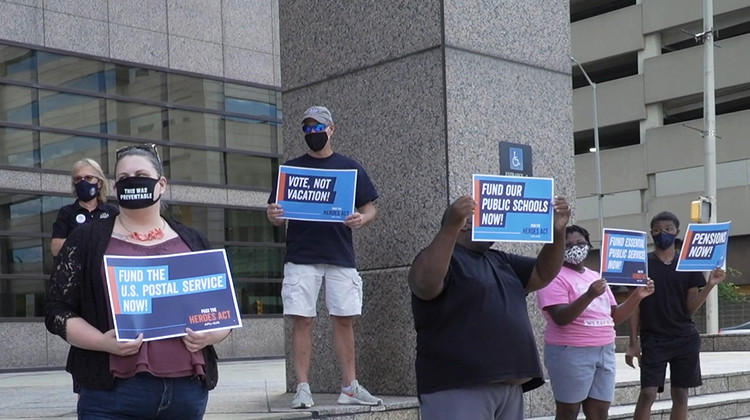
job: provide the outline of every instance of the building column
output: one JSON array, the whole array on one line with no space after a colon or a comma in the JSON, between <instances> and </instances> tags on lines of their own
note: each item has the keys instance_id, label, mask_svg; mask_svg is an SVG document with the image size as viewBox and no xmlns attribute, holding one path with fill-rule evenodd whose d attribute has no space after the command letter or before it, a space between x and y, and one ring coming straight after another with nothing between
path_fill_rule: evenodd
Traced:
<instances>
[{"instance_id":1,"label":"building column","mask_svg":"<svg viewBox=\"0 0 750 420\"><path fill-rule=\"evenodd\" d=\"M574 201L573 126L568 1L505 0L492 2L423 0L411 2L388 0L374 2L309 0L305 2L279 0L282 91L285 123L283 152L288 159L306 152L299 121L304 110L315 103L331 109L337 129L332 141L334 149L363 163L379 191L379 218L373 224L354 233L358 267L364 280L364 309L356 325L357 377L375 395L416 395L414 365L416 342L407 283L408 268L416 254L433 240L445 207L462 194L470 194L472 173L499 174L499 140L531 145L534 176L555 178L555 193ZM338 392L341 380L332 344L331 326L321 295L314 334L314 350L310 379L313 392ZM291 357L290 324L287 320L287 378L290 391L295 381ZM501 249L534 256L540 245L502 244ZM543 331L543 320L533 305L528 308L538 334Z\"/></svg>"}]
</instances>

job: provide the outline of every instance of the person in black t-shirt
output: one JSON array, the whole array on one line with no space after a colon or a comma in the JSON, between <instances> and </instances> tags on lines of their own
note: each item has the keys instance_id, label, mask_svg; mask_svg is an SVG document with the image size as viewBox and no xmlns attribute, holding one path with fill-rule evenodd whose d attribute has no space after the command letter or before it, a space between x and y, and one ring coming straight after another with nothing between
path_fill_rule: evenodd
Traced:
<instances>
[{"instance_id":1,"label":"person in black t-shirt","mask_svg":"<svg viewBox=\"0 0 750 420\"><path fill-rule=\"evenodd\" d=\"M691 317L704 302L712 288L725 279L725 272L721 267L712 270L707 282L700 272L677 272L676 267L679 256L675 249L675 242L679 229L679 220L673 213L664 211L654 216L651 221L651 234L656 248L648 256L648 273L655 286L655 292L642 300L629 320L630 343L625 357L628 365L634 368L633 358L637 358L640 369L641 388L635 410L634 420L649 420L657 392L663 392L667 364L670 364L670 375L672 408L670 418L674 420L687 419L688 388L702 385L700 366L700 336ZM636 338L640 332L640 347Z\"/></svg>"},{"instance_id":2,"label":"person in black t-shirt","mask_svg":"<svg viewBox=\"0 0 750 420\"><path fill-rule=\"evenodd\" d=\"M330 111L321 106L313 106L303 114L302 127L309 150L306 154L287 162L283 165L323 169L357 169L354 205L356 211L345 218L344 223L289 220L287 226L286 252L282 290L284 314L293 318L292 349L297 386L291 407L297 409L311 408L314 404L308 381L312 347L312 328L319 291L325 278L326 304L332 321L334 346L342 377L342 388L338 400L338 404L377 405L382 403L382 399L372 396L356 379L354 330L354 317L362 313L362 281L357 271L352 239L352 229L360 228L372 222L376 218L377 210L373 203L378 194L364 168L356 161L333 151L330 138L336 131ZM274 226L282 226L286 222L282 206L275 202L276 192L275 187L268 200L267 217Z\"/></svg>"},{"instance_id":3,"label":"person in black t-shirt","mask_svg":"<svg viewBox=\"0 0 750 420\"><path fill-rule=\"evenodd\" d=\"M439 231L431 243L417 255L410 269L408 280L412 295L412 308L417 336L416 376L421 416L423 420L510 420L523 419L523 392L539 387L544 383L539 357L527 310L526 294L547 286L557 275L562 265L565 248L565 228L570 216L570 207L564 198L556 197L554 201L554 242L543 246L536 259L492 250L492 242L473 242L471 221L477 204L471 196L461 196L446 210Z\"/></svg>"},{"instance_id":4,"label":"person in black t-shirt","mask_svg":"<svg viewBox=\"0 0 750 420\"><path fill-rule=\"evenodd\" d=\"M117 207L106 202L109 183L99 164L92 159L84 158L75 163L71 171L72 186L77 198L74 203L61 207L53 226L52 238L50 243L53 256L57 256L66 239L75 228L89 222L116 216L119 212Z\"/></svg>"}]
</instances>

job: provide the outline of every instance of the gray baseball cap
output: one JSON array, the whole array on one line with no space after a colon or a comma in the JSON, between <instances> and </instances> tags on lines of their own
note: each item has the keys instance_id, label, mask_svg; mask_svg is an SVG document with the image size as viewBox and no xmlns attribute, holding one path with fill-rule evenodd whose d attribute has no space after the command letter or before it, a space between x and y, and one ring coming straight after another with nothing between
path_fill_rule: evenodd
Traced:
<instances>
[{"instance_id":1,"label":"gray baseball cap","mask_svg":"<svg viewBox=\"0 0 750 420\"><path fill-rule=\"evenodd\" d=\"M329 125L333 124L332 116L330 112L326 107L320 106L313 106L308 109L304 113L302 121L304 122L304 120L310 118L315 120L322 124Z\"/></svg>"}]
</instances>

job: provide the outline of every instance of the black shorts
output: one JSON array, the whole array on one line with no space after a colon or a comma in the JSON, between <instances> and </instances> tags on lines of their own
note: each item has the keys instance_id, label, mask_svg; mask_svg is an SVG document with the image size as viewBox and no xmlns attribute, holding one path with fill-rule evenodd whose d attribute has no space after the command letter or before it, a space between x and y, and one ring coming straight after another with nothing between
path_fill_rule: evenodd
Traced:
<instances>
[{"instance_id":1,"label":"black shorts","mask_svg":"<svg viewBox=\"0 0 750 420\"><path fill-rule=\"evenodd\" d=\"M670 383L673 388L690 388L702 385L700 366L700 348L701 342L699 334L682 337L641 337L641 355L640 366L641 388L657 387L659 392L663 392L664 387L667 362L670 366Z\"/></svg>"}]
</instances>

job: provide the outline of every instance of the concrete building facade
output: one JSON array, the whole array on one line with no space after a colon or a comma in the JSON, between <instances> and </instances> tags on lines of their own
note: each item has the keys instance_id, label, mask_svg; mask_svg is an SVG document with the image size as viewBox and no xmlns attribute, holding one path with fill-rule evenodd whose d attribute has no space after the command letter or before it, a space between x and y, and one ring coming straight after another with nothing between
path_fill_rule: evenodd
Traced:
<instances>
[{"instance_id":1,"label":"concrete building facade","mask_svg":"<svg viewBox=\"0 0 750 420\"><path fill-rule=\"evenodd\" d=\"M691 35L703 32L703 0L698 0L571 0L571 51L597 85L597 89L604 227L647 230L650 219L660 211L670 210L681 219L683 233L690 220L690 202L704 195L703 92L703 47ZM717 217L719 221L732 221L728 265L745 274L727 279L740 285L750 283L750 265L747 254L750 237L750 147L747 122L750 115L750 75L743 71L750 63L750 0L714 1L715 46L716 124ZM592 91L579 69L573 67L573 95L577 206L577 220L590 231L596 248L600 246L596 184L595 154L588 150L593 147L593 122ZM598 252L591 256L591 266L598 266Z\"/></svg>"}]
</instances>

